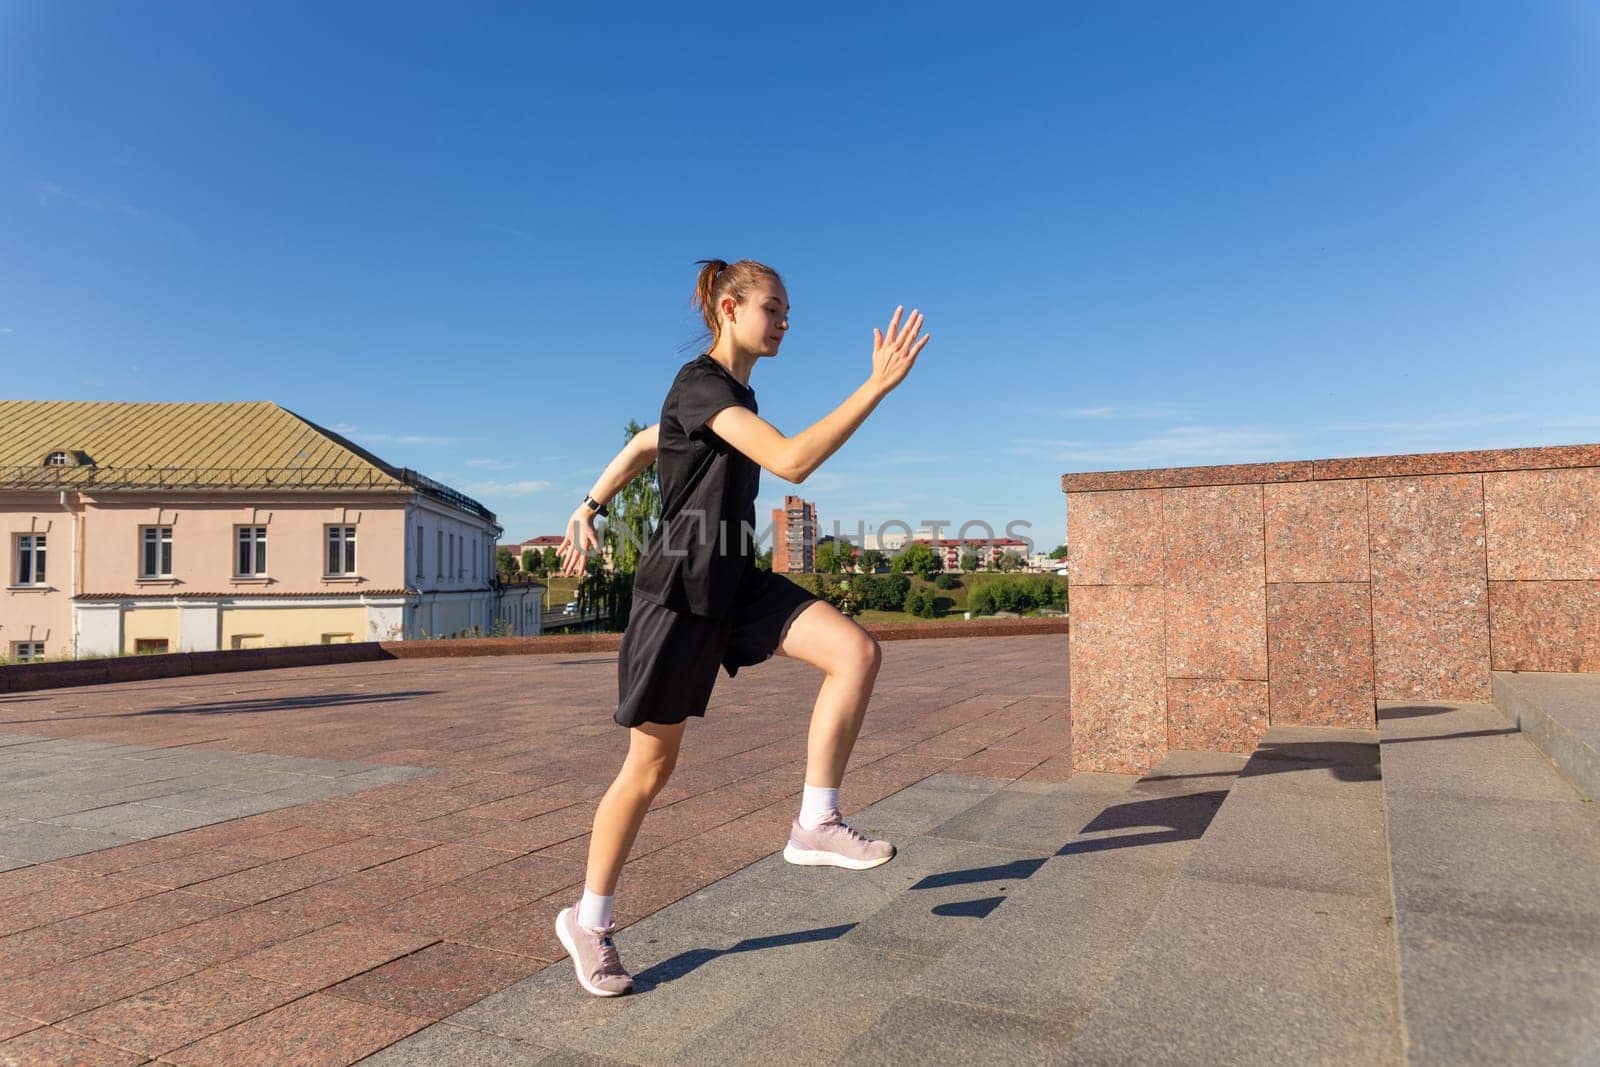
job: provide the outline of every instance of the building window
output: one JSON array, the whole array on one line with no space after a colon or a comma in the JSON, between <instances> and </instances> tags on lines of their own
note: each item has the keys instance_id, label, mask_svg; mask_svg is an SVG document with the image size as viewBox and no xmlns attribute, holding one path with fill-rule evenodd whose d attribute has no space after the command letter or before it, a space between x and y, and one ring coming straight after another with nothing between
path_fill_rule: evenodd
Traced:
<instances>
[{"instance_id":1,"label":"building window","mask_svg":"<svg viewBox=\"0 0 1600 1067\"><path fill-rule=\"evenodd\" d=\"M52 453L46 458L46 466L63 466L70 465L70 458L66 452L57 451Z\"/></svg>"},{"instance_id":2,"label":"building window","mask_svg":"<svg viewBox=\"0 0 1600 1067\"><path fill-rule=\"evenodd\" d=\"M142 548L140 577L144 579L170 578L172 574L172 528L168 526L140 527Z\"/></svg>"},{"instance_id":3,"label":"building window","mask_svg":"<svg viewBox=\"0 0 1600 1067\"><path fill-rule=\"evenodd\" d=\"M445 549L444 534L442 530L436 532L436 579L444 579L445 553Z\"/></svg>"},{"instance_id":4,"label":"building window","mask_svg":"<svg viewBox=\"0 0 1600 1067\"><path fill-rule=\"evenodd\" d=\"M12 642L12 661L18 663L25 663L42 661L45 657L44 642Z\"/></svg>"},{"instance_id":5,"label":"building window","mask_svg":"<svg viewBox=\"0 0 1600 1067\"><path fill-rule=\"evenodd\" d=\"M41 534L24 534L17 537L17 562L15 584L20 586L35 585L44 585L46 581L46 536Z\"/></svg>"},{"instance_id":6,"label":"building window","mask_svg":"<svg viewBox=\"0 0 1600 1067\"><path fill-rule=\"evenodd\" d=\"M421 580L425 578L424 563L425 531L425 527L419 524L417 528L416 549L416 564L415 569L417 579Z\"/></svg>"},{"instance_id":7,"label":"building window","mask_svg":"<svg viewBox=\"0 0 1600 1067\"><path fill-rule=\"evenodd\" d=\"M240 577L264 576L267 572L267 529L263 526L242 526L236 528L237 536L236 575Z\"/></svg>"},{"instance_id":8,"label":"building window","mask_svg":"<svg viewBox=\"0 0 1600 1067\"><path fill-rule=\"evenodd\" d=\"M327 526L327 563L326 574L330 576L357 574L356 557L356 528L352 526Z\"/></svg>"},{"instance_id":9,"label":"building window","mask_svg":"<svg viewBox=\"0 0 1600 1067\"><path fill-rule=\"evenodd\" d=\"M163 654L167 652L169 643L166 638L151 639L147 638L135 638L135 654L143 655L148 654Z\"/></svg>"},{"instance_id":10,"label":"building window","mask_svg":"<svg viewBox=\"0 0 1600 1067\"><path fill-rule=\"evenodd\" d=\"M475 583L479 579L480 575L479 543L475 537L472 543L472 577Z\"/></svg>"}]
</instances>

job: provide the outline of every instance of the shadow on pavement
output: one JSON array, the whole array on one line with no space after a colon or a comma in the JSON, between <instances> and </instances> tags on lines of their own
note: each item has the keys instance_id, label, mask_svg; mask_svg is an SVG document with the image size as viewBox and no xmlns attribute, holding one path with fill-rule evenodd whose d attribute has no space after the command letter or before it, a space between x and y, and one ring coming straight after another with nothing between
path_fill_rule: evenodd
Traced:
<instances>
[{"instance_id":1,"label":"shadow on pavement","mask_svg":"<svg viewBox=\"0 0 1600 1067\"><path fill-rule=\"evenodd\" d=\"M634 975L635 992L642 992L681 978L709 962L723 956L784 946L836 940L855 927L855 922L840 925L776 935L745 939L726 949L693 949L656 964Z\"/></svg>"}]
</instances>

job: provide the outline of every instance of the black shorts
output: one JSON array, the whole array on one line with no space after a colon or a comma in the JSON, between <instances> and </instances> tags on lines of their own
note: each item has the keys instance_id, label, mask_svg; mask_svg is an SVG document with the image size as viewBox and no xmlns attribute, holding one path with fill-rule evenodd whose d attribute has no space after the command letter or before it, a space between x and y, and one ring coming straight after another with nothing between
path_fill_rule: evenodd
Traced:
<instances>
[{"instance_id":1,"label":"black shorts","mask_svg":"<svg viewBox=\"0 0 1600 1067\"><path fill-rule=\"evenodd\" d=\"M614 718L618 724L630 727L648 723L671 725L705 713L720 665L733 677L741 667L761 662L773 656L793 620L818 597L783 576L753 567L743 578L734 602L726 616L712 617L682 613L635 596L619 650L618 665L619 703Z\"/></svg>"}]
</instances>

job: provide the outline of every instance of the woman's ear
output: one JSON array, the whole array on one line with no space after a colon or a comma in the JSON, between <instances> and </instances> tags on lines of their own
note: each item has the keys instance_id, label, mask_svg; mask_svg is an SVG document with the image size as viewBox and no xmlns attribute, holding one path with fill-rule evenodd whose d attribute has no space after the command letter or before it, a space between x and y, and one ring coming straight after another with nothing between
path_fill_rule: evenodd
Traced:
<instances>
[{"instance_id":1,"label":"woman's ear","mask_svg":"<svg viewBox=\"0 0 1600 1067\"><path fill-rule=\"evenodd\" d=\"M737 307L737 301L730 297L724 297L721 303L721 308L725 319L731 323L735 321L734 313Z\"/></svg>"}]
</instances>

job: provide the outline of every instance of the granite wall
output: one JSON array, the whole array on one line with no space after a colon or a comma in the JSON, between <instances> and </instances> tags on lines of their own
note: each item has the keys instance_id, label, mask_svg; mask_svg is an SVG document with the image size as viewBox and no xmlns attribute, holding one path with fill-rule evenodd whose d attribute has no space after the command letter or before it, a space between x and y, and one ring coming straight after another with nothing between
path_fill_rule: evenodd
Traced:
<instances>
[{"instance_id":1,"label":"granite wall","mask_svg":"<svg viewBox=\"0 0 1600 1067\"><path fill-rule=\"evenodd\" d=\"M1142 773L1172 748L1249 752L1270 722L1375 728L1375 699L1490 701L1490 670L1600 672L1600 444L1563 447L1066 475L1071 596L1070 668L1074 769Z\"/></svg>"}]
</instances>

